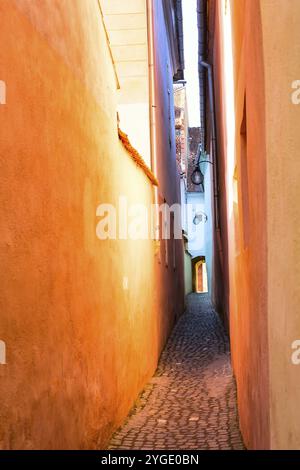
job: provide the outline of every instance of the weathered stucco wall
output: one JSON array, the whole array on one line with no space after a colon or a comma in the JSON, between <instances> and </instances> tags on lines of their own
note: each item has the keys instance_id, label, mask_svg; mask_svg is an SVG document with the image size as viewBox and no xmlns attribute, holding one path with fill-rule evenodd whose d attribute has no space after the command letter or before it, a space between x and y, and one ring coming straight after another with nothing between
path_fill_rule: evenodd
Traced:
<instances>
[{"instance_id":1,"label":"weathered stucco wall","mask_svg":"<svg viewBox=\"0 0 300 470\"><path fill-rule=\"evenodd\" d=\"M300 287L299 281L300 277L300 208L299 204L300 194L300 164L299 159L300 137L299 128L300 106L292 103L292 82L300 79L299 60L300 28L300 5L298 0L283 2L279 0L263 0L261 4L263 32L263 45L265 65L267 169L268 223L268 291L270 370L271 440L271 448L276 449L300 449L300 410L299 406L300 388L300 366L292 363L292 343L300 338L300 317L299 313Z\"/></svg>"},{"instance_id":2,"label":"weathered stucco wall","mask_svg":"<svg viewBox=\"0 0 300 470\"><path fill-rule=\"evenodd\" d=\"M101 241L96 238L96 208L100 202L117 203L120 194L127 196L129 202L150 204L153 200L153 189L143 172L134 164L118 140L117 130L115 77L96 0L46 0L42 3L31 0L2 0L0 4L1 27L0 32L0 62L1 78L7 83L7 104L0 108L1 123L0 172L1 243L0 334L7 347L7 365L0 367L0 448L103 448L112 432L122 421L145 382L155 370L158 357L175 315L181 312L183 302L182 251L178 252L178 271L168 270L156 263L154 241ZM128 278L128 290L123 289L123 279ZM164 268L163 284L157 275ZM170 181L176 177L171 167ZM171 201L174 194L169 190Z\"/></svg>"},{"instance_id":3,"label":"weathered stucco wall","mask_svg":"<svg viewBox=\"0 0 300 470\"><path fill-rule=\"evenodd\" d=\"M221 163L220 168L221 188L226 188L226 209L224 209L224 193L221 206L223 221L227 215L228 226L223 237L223 248L228 256L229 279L225 278L226 291L229 295L232 357L238 386L238 399L242 433L248 448L294 449L300 447L300 413L298 404L300 389L300 368L292 364L292 342L300 338L299 296L299 261L300 257L299 238L299 188L300 170L298 151L300 146L299 121L300 106L291 103L292 83L299 79L298 50L300 39L300 9L298 0L232 0L227 3L227 15L231 15L233 50L233 109L235 136L230 127L226 94L228 61L223 46L226 41L224 2L216 0L215 5L214 55L219 148ZM235 146L230 146L232 137Z\"/></svg>"},{"instance_id":4,"label":"weathered stucco wall","mask_svg":"<svg viewBox=\"0 0 300 470\"><path fill-rule=\"evenodd\" d=\"M260 13L260 2L255 0L231 0L225 13L225 3L220 1L215 2L214 55L218 134L218 149L220 186L221 230L224 265L223 270L223 278L216 278L215 283L224 283L225 296L220 291L217 302L226 313L229 305L232 359L237 382L239 411L241 428L246 446L251 449L269 448L270 444L269 427L269 399L267 289L267 246L266 159L264 73L264 67L262 49L262 33ZM231 23L232 29L233 58L227 53L231 49L229 29Z\"/></svg>"}]
</instances>

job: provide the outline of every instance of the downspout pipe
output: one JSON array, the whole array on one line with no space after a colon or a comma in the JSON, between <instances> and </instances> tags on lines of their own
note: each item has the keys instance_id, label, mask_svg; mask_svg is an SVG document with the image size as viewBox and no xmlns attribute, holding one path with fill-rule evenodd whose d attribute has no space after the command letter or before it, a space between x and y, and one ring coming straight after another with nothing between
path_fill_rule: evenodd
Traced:
<instances>
[{"instance_id":1,"label":"downspout pipe","mask_svg":"<svg viewBox=\"0 0 300 470\"><path fill-rule=\"evenodd\" d=\"M151 168L153 173L157 178L157 152L156 143L157 139L156 106L155 77L155 63L154 40L154 21L153 0L147 0L147 24L148 46L148 57L149 79L149 114L150 126ZM152 236L157 243L159 240L159 219L158 208L159 202L158 193L158 189L155 185L154 190L154 202L155 208L153 233ZM156 249L156 254L158 254L158 246Z\"/></svg>"},{"instance_id":2,"label":"downspout pipe","mask_svg":"<svg viewBox=\"0 0 300 470\"><path fill-rule=\"evenodd\" d=\"M207 61L208 40L207 42L208 20L207 0L197 0L197 16L199 36L199 40L198 52L199 56L198 61L200 100L201 137L201 149L204 153L207 141L206 116L207 103L206 88L207 82L206 75L208 79L208 87L210 114L211 126L211 132L212 154L211 162L213 163L213 174L212 178L214 201L214 227L222 272L223 270L223 253L221 237L220 224L219 197L218 170L217 145L216 138L216 123L215 106L214 93L213 72L212 67ZM199 156L201 159L201 152Z\"/></svg>"},{"instance_id":3,"label":"downspout pipe","mask_svg":"<svg viewBox=\"0 0 300 470\"><path fill-rule=\"evenodd\" d=\"M206 60L207 46L207 0L198 0L197 9L197 18L199 35L198 52L199 57L198 58L199 87L200 89L200 109L201 131L201 137L202 151L205 147L206 135L206 72L201 63Z\"/></svg>"},{"instance_id":4,"label":"downspout pipe","mask_svg":"<svg viewBox=\"0 0 300 470\"><path fill-rule=\"evenodd\" d=\"M211 127L211 139L212 149L213 171L213 186L214 190L215 212L215 227L218 231L220 227L219 218L219 205L218 201L219 197L218 178L218 168L217 155L216 132L216 127L215 106L214 93L213 76L212 65L204 61L203 60L200 64L203 68L207 70L208 84L209 100L209 104Z\"/></svg>"},{"instance_id":5,"label":"downspout pipe","mask_svg":"<svg viewBox=\"0 0 300 470\"><path fill-rule=\"evenodd\" d=\"M178 43L179 65L179 69L176 74L177 79L179 77L179 80L183 80L184 76L184 70L185 66L184 61L184 50L183 29L183 21L182 4L182 0L177 0L176 3L176 9L177 29Z\"/></svg>"},{"instance_id":6,"label":"downspout pipe","mask_svg":"<svg viewBox=\"0 0 300 470\"><path fill-rule=\"evenodd\" d=\"M211 122L211 137L212 151L213 173L213 187L214 197L215 225L215 229L218 249L220 258L220 262L222 271L223 271L223 250L222 245L220 223L219 200L218 170L217 146L216 135L216 123L215 106L214 91L213 74L212 65L204 61L202 61L200 65L207 70L208 81L209 97L210 116Z\"/></svg>"}]
</instances>

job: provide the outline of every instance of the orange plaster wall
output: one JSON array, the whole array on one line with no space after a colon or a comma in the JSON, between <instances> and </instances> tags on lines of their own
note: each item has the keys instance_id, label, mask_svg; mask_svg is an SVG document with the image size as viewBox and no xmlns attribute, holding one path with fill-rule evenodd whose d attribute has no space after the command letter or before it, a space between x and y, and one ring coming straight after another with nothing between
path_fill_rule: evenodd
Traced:
<instances>
[{"instance_id":1,"label":"orange plaster wall","mask_svg":"<svg viewBox=\"0 0 300 470\"><path fill-rule=\"evenodd\" d=\"M161 349L176 315L181 313L183 301L183 283L180 264L182 256L178 253L178 270L174 272L157 264L154 242L150 241L101 241L96 238L96 208L100 202L117 203L120 194L126 195L131 203L142 202L148 205L153 201L153 189L146 176L129 157L119 141L117 131L115 78L96 1L68 0L0 0L0 73L7 86L7 104L0 107L0 190L1 230L0 253L0 337L7 345L7 365L0 367L0 448L8 449L104 448L112 432L122 422L138 393L154 371ZM128 290L123 289L123 277L128 278ZM159 273L165 284L160 283Z\"/></svg>"},{"instance_id":2,"label":"orange plaster wall","mask_svg":"<svg viewBox=\"0 0 300 470\"><path fill-rule=\"evenodd\" d=\"M267 215L266 139L264 62L260 2L256 0L233 0L229 2L232 21L233 45L234 106L236 123L235 154L236 175L229 174L228 156L226 148L227 140L226 122L225 79L223 74L224 60L221 44L223 39L221 0L216 0L215 5L214 46L214 61L218 135L218 149L220 188L221 228L224 265L223 276L216 279L217 283L224 283L225 295L219 295L217 300L223 311L229 313L232 357L234 370L237 382L239 411L241 428L246 446L250 449L270 448L269 373L268 314L268 300ZM245 93L247 105L247 152L249 215L248 224L250 228L249 243L244 242L244 226L246 215L243 211L243 205L241 135ZM230 208L228 196L229 185L233 185L233 176L237 177L238 203Z\"/></svg>"},{"instance_id":3,"label":"orange plaster wall","mask_svg":"<svg viewBox=\"0 0 300 470\"><path fill-rule=\"evenodd\" d=\"M264 39L265 76L266 88L266 120L268 124L266 131L268 180L267 186L268 196L268 305L269 327L270 369L271 449L300 449L300 366L292 363L292 343L300 338L300 316L299 312L300 290L299 280L300 276L300 246L299 242L300 232L300 190L299 186L300 176L299 150L300 146L299 122L300 118L300 105L292 103L292 83L300 78L299 59L300 29L300 5L298 0L283 2L279 0L261 1L262 20Z\"/></svg>"}]
</instances>

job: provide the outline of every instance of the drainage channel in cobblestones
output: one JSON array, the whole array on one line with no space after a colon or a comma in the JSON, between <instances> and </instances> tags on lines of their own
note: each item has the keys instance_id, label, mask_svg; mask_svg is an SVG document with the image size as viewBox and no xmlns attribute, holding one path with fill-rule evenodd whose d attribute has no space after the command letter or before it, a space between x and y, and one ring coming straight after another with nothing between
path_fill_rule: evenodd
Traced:
<instances>
[{"instance_id":1,"label":"drainage channel in cobblestones","mask_svg":"<svg viewBox=\"0 0 300 470\"><path fill-rule=\"evenodd\" d=\"M146 387L128 417L123 427L116 432L111 441L109 449L182 450L239 450L244 448L239 428L236 400L236 389L230 362L229 341L223 326L218 316L212 308L209 298L206 294L190 294L187 299L186 313L180 318L163 352L155 375Z\"/></svg>"}]
</instances>

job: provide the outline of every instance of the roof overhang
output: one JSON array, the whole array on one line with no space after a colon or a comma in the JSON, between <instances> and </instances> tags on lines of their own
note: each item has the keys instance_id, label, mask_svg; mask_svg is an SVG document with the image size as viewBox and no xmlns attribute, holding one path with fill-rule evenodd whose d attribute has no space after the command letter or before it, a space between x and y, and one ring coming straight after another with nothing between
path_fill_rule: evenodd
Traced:
<instances>
[{"instance_id":1,"label":"roof overhang","mask_svg":"<svg viewBox=\"0 0 300 470\"><path fill-rule=\"evenodd\" d=\"M128 101L137 103L147 101L148 97L148 49L147 26L147 4L146 0L100 0L105 25L116 71L120 86L119 99L119 103L127 104Z\"/></svg>"}]
</instances>

